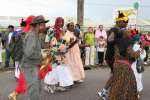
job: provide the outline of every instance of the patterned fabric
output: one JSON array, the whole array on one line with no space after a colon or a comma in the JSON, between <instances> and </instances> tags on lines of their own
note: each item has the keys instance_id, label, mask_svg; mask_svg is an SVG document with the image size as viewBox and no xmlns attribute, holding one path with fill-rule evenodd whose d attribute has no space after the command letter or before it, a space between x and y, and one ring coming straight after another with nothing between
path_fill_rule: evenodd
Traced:
<instances>
[{"instance_id":1,"label":"patterned fabric","mask_svg":"<svg viewBox=\"0 0 150 100\"><path fill-rule=\"evenodd\" d=\"M137 87L135 77L133 72L131 68L131 66L127 61L121 60L123 61L119 61L115 62L114 67L114 73L112 78L112 82L110 88L108 96L108 100L138 100Z\"/></svg>"},{"instance_id":2,"label":"patterned fabric","mask_svg":"<svg viewBox=\"0 0 150 100\"><path fill-rule=\"evenodd\" d=\"M133 45L132 43L128 37L129 34L127 30L125 29L120 29L115 31L119 33L115 33L114 40L113 38L114 43L113 45L114 55L115 61L113 67L113 75L111 79L111 82L109 91L108 96L108 100L138 100L137 87L136 80L133 71L132 71L130 63L132 63L139 55L139 54L133 51L132 46Z\"/></svg>"}]
</instances>

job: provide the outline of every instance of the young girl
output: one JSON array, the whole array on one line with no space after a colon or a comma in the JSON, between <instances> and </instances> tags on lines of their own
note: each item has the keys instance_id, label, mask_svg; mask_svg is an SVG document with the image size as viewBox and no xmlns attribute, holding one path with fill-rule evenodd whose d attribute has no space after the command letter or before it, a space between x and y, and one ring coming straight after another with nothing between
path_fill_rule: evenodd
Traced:
<instances>
[{"instance_id":1,"label":"young girl","mask_svg":"<svg viewBox=\"0 0 150 100\"><path fill-rule=\"evenodd\" d=\"M98 42L97 46L98 44L97 48L98 56L98 60L100 65L103 65L104 58L104 54L106 43L103 37L104 36L100 36L98 40Z\"/></svg>"}]
</instances>

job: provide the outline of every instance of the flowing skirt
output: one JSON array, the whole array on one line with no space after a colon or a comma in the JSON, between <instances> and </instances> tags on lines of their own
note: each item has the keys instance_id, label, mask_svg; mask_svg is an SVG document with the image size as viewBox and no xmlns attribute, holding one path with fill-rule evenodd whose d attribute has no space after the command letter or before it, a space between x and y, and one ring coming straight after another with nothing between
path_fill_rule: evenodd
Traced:
<instances>
[{"instance_id":1,"label":"flowing skirt","mask_svg":"<svg viewBox=\"0 0 150 100\"><path fill-rule=\"evenodd\" d=\"M137 87L136 80L133 72L130 65L127 61L121 60L123 61L119 61L115 62L114 67L114 71L112 79L112 84L111 82L110 89L108 95L108 100L138 100Z\"/></svg>"},{"instance_id":2,"label":"flowing skirt","mask_svg":"<svg viewBox=\"0 0 150 100\"><path fill-rule=\"evenodd\" d=\"M46 76L45 75L44 83L48 85L53 85L60 84L58 85L64 87L73 85L73 79L69 70L68 71L68 67L65 66L67 65L59 65L55 67L55 69L54 67L52 71L48 72Z\"/></svg>"},{"instance_id":3,"label":"flowing skirt","mask_svg":"<svg viewBox=\"0 0 150 100\"><path fill-rule=\"evenodd\" d=\"M80 54L80 52L78 44L76 44L70 49L69 49L65 56L66 56L66 64L67 64L72 76L74 81L84 80L85 76L85 74L82 62Z\"/></svg>"}]
</instances>

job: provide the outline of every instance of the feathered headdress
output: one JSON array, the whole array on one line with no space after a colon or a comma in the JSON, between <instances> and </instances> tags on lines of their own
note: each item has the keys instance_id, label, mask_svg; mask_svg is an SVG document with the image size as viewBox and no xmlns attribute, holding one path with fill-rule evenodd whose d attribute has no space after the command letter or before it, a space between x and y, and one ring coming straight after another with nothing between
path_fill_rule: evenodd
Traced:
<instances>
[{"instance_id":1,"label":"feathered headdress","mask_svg":"<svg viewBox=\"0 0 150 100\"><path fill-rule=\"evenodd\" d=\"M128 21L130 19L128 18L130 15L134 15L135 14L134 9L130 9L128 10L120 10L118 11L118 15L116 19L116 21Z\"/></svg>"}]
</instances>

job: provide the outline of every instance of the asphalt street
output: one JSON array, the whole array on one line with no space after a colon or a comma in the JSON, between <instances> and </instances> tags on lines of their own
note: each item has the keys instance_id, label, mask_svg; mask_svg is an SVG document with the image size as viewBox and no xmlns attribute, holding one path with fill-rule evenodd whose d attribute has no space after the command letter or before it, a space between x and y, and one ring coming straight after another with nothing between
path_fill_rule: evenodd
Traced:
<instances>
[{"instance_id":1,"label":"asphalt street","mask_svg":"<svg viewBox=\"0 0 150 100\"><path fill-rule=\"evenodd\" d=\"M110 75L109 70L108 68L94 68L91 70L87 70L86 73L86 78L84 83L80 84L68 91L64 92L58 92L54 94L50 94L44 91L42 93L42 100L102 100L98 97L97 92L98 90L102 89ZM14 89L16 84L16 80L14 78L14 72L12 71L3 71L5 72L0 72L0 100L8 100L8 94ZM150 67L147 67L144 72L143 77L144 91L143 89L141 100L150 100L150 78Z\"/></svg>"}]
</instances>

